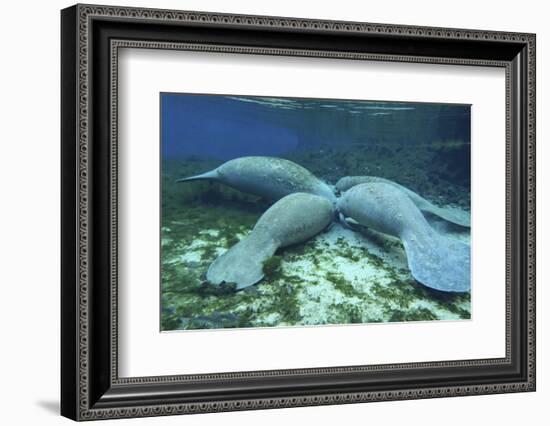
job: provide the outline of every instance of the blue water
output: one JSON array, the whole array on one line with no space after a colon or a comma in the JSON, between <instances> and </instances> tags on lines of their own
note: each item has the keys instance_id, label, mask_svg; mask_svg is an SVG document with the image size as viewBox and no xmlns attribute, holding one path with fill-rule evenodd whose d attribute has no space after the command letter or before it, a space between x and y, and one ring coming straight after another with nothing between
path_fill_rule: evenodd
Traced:
<instances>
[{"instance_id":1,"label":"blue water","mask_svg":"<svg viewBox=\"0 0 550 426\"><path fill-rule=\"evenodd\" d=\"M357 101L324 99L278 98L162 93L161 98L161 126L163 159L191 157L225 160L245 155L284 155L296 150L315 149L322 146L339 147L352 144L421 145L459 141L466 144L470 143L470 105Z\"/></svg>"}]
</instances>

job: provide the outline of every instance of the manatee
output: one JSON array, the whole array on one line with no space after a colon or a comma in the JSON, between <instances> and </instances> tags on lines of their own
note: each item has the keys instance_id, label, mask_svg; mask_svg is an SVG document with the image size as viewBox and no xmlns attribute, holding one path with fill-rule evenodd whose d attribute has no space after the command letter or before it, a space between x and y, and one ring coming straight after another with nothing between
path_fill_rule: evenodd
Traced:
<instances>
[{"instance_id":1,"label":"manatee","mask_svg":"<svg viewBox=\"0 0 550 426\"><path fill-rule=\"evenodd\" d=\"M248 287L258 282L264 277L263 268L264 261L273 256L277 249L305 241L319 233L331 223L334 215L333 203L323 197L305 193L294 193L282 198L269 208L260 218L249 235L221 255L212 263L207 272L206 278L211 284L236 283L236 290Z\"/></svg>"},{"instance_id":2,"label":"manatee","mask_svg":"<svg viewBox=\"0 0 550 426\"><path fill-rule=\"evenodd\" d=\"M344 192L356 185L364 183L377 182L386 183L392 185L406 193L413 202L423 213L427 213L441 218L451 223L464 227L470 227L470 214L467 212L457 208L441 208L431 203L413 191L395 182L383 178L371 176L348 176L340 179L335 186L338 191Z\"/></svg>"},{"instance_id":3,"label":"manatee","mask_svg":"<svg viewBox=\"0 0 550 426\"><path fill-rule=\"evenodd\" d=\"M215 169L202 174L177 180L177 182L185 182L197 180L210 180L217 181L241 191L266 198L273 201L278 200L292 193L300 192L318 195L335 202L336 197L331 187L319 179L302 166L285 159L271 157L251 156L234 159L226 162Z\"/></svg>"},{"instance_id":4,"label":"manatee","mask_svg":"<svg viewBox=\"0 0 550 426\"><path fill-rule=\"evenodd\" d=\"M409 268L414 278L425 286L438 290L448 292L465 292L470 290L470 246L458 240L441 235L431 228L419 209L405 193L394 185L383 182L371 182L357 185L348 190L338 201L337 207L341 214L351 218L360 224L380 232L400 238L405 249Z\"/></svg>"}]
</instances>

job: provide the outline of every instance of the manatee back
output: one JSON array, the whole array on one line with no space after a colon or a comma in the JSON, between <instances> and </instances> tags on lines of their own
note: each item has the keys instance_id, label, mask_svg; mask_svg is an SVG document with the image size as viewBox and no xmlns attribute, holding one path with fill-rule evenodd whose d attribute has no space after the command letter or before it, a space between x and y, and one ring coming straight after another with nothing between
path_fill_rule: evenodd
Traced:
<instances>
[{"instance_id":1,"label":"manatee back","mask_svg":"<svg viewBox=\"0 0 550 426\"><path fill-rule=\"evenodd\" d=\"M326 198L311 194L303 193L295 193L287 196L280 200L264 213L255 226L253 232L267 235L278 242L280 247L283 247L304 241L312 237L323 230L332 220L334 216L333 204Z\"/></svg>"},{"instance_id":2,"label":"manatee back","mask_svg":"<svg viewBox=\"0 0 550 426\"><path fill-rule=\"evenodd\" d=\"M235 283L238 290L253 285L264 277L263 264L279 248L304 241L312 237L321 231L331 222L333 215L333 204L325 198L310 194L302 193L297 193L286 196L268 209L260 218L250 234L216 259L208 269L207 278L212 284Z\"/></svg>"},{"instance_id":3,"label":"manatee back","mask_svg":"<svg viewBox=\"0 0 550 426\"><path fill-rule=\"evenodd\" d=\"M262 196L274 200L278 200L291 193L302 192L320 195L332 200L335 198L333 191L323 182L305 168L289 160L273 157L251 156L238 158L225 163L218 168L220 180L227 184L243 191Z\"/></svg>"},{"instance_id":4,"label":"manatee back","mask_svg":"<svg viewBox=\"0 0 550 426\"><path fill-rule=\"evenodd\" d=\"M405 192L420 209L419 203L427 202L424 199L413 191L403 186L396 182L381 177L373 176L347 176L342 178L337 182L335 186L338 191L344 192L355 186L365 183L385 183L393 186Z\"/></svg>"},{"instance_id":5,"label":"manatee back","mask_svg":"<svg viewBox=\"0 0 550 426\"><path fill-rule=\"evenodd\" d=\"M435 205L412 190L393 181L379 177L373 176L347 176L340 179L335 186L338 191L344 192L357 185L364 183L372 183L377 182L390 184L404 192L423 213L426 214L427 219L433 222L433 216L441 218L448 222L464 227L470 227L470 214L463 210L457 208L447 207L443 208Z\"/></svg>"},{"instance_id":6,"label":"manatee back","mask_svg":"<svg viewBox=\"0 0 550 426\"><path fill-rule=\"evenodd\" d=\"M393 185L383 182L371 182L357 185L348 190L338 202L339 209L344 215L353 218L360 224L390 235L400 237L404 229L418 229L428 225L420 211L405 193Z\"/></svg>"},{"instance_id":7,"label":"manatee back","mask_svg":"<svg viewBox=\"0 0 550 426\"><path fill-rule=\"evenodd\" d=\"M371 176L346 176L339 179L335 186L338 191L344 192L357 185L365 183L377 182L382 181L386 181L385 179Z\"/></svg>"}]
</instances>

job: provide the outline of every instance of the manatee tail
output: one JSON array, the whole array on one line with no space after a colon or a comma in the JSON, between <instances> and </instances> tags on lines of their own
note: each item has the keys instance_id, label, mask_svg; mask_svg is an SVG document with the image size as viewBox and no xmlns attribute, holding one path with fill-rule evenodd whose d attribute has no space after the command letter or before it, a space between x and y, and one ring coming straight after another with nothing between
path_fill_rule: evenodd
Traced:
<instances>
[{"instance_id":1,"label":"manatee tail","mask_svg":"<svg viewBox=\"0 0 550 426\"><path fill-rule=\"evenodd\" d=\"M416 233L409 232L401 237L404 245L410 270L414 278L425 286L444 292L466 292L470 290L471 281L470 276L470 246L458 240L441 235L430 229L425 229L426 232Z\"/></svg>"},{"instance_id":2,"label":"manatee tail","mask_svg":"<svg viewBox=\"0 0 550 426\"><path fill-rule=\"evenodd\" d=\"M201 174L176 180L176 182L185 182L197 180L214 180L218 178L218 174L217 169L214 169L214 170Z\"/></svg>"},{"instance_id":3,"label":"manatee tail","mask_svg":"<svg viewBox=\"0 0 550 426\"><path fill-rule=\"evenodd\" d=\"M209 282L216 285L220 285L224 283L235 283L237 290L245 288L253 285L260 281L264 276L263 267L264 261L273 256L278 246L273 240L269 240L253 231L250 235L246 237L217 258L208 269L206 277Z\"/></svg>"}]
</instances>

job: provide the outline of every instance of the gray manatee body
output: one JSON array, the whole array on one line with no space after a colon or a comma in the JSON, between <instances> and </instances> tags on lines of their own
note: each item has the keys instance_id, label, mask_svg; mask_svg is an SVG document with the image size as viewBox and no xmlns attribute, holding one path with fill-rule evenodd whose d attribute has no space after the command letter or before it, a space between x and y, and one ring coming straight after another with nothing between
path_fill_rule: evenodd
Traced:
<instances>
[{"instance_id":1,"label":"gray manatee body","mask_svg":"<svg viewBox=\"0 0 550 426\"><path fill-rule=\"evenodd\" d=\"M271 157L251 156L230 160L211 171L198 175L177 180L177 182L185 182L197 180L212 180L217 181L241 191L266 198L275 201L280 199L289 194L299 192L308 193L322 196L334 202L336 198L331 187L319 179L302 166L285 159Z\"/></svg>"},{"instance_id":2,"label":"gray manatee body","mask_svg":"<svg viewBox=\"0 0 550 426\"><path fill-rule=\"evenodd\" d=\"M236 283L238 290L252 285L264 278L263 265L266 259L270 258L278 248L284 247L305 241L316 235L329 225L333 219L334 213L333 203L323 197L305 193L294 193L283 198L270 207L260 218L249 235L217 258L208 269L206 279L213 284Z\"/></svg>"},{"instance_id":3,"label":"gray manatee body","mask_svg":"<svg viewBox=\"0 0 550 426\"><path fill-rule=\"evenodd\" d=\"M338 201L338 208L341 214L350 217L363 226L400 238L404 246L409 267L414 278L425 286L441 291L452 292L465 292L470 290L470 246L458 240L441 235L432 229L420 211L409 197L402 191L393 185L382 182L374 182L357 185L348 190Z\"/></svg>"},{"instance_id":4,"label":"gray manatee body","mask_svg":"<svg viewBox=\"0 0 550 426\"><path fill-rule=\"evenodd\" d=\"M378 182L390 184L406 193L413 202L421 211L441 218L454 224L464 227L470 227L470 213L457 208L443 208L436 206L413 191L393 181L378 177L370 176L348 176L341 178L334 187L342 193L359 184Z\"/></svg>"}]
</instances>

